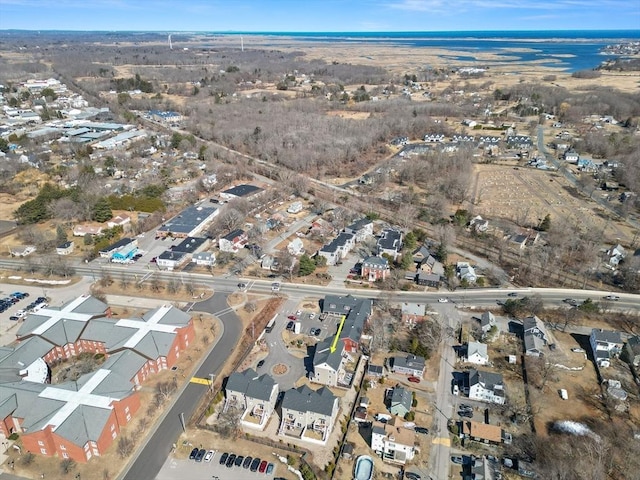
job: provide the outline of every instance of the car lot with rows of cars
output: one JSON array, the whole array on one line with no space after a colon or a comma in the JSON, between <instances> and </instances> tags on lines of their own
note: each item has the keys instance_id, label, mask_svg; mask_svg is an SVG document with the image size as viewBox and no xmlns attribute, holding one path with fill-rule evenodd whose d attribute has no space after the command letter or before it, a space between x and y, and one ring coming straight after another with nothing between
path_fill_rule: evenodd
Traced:
<instances>
[{"instance_id":1,"label":"car lot with rows of cars","mask_svg":"<svg viewBox=\"0 0 640 480\"><path fill-rule=\"evenodd\" d=\"M210 469L212 477L228 478L231 473L234 479L247 479L256 478L256 479L268 477L272 478L277 467L273 462L257 457L239 455L227 452L220 453L213 450L208 450L196 447L192 449L188 459L204 465L209 464L206 468Z\"/></svg>"},{"instance_id":2,"label":"car lot with rows of cars","mask_svg":"<svg viewBox=\"0 0 640 480\"><path fill-rule=\"evenodd\" d=\"M36 312L40 309L48 306L46 297L39 297L25 307L24 302L31 295L26 292L15 291L6 297L0 299L0 313L8 312L10 321L18 321L25 317L28 313ZM12 311L13 308L17 308L17 310Z\"/></svg>"}]
</instances>

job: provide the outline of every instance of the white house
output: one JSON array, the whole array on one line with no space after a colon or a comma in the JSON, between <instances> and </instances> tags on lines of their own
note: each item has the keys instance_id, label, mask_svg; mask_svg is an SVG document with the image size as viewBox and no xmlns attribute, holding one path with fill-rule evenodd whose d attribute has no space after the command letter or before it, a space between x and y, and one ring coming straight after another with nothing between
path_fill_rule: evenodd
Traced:
<instances>
[{"instance_id":1,"label":"white house","mask_svg":"<svg viewBox=\"0 0 640 480\"><path fill-rule=\"evenodd\" d=\"M68 241L56 247L56 253L59 255L70 255L74 250L74 242L72 241Z\"/></svg>"},{"instance_id":2,"label":"white house","mask_svg":"<svg viewBox=\"0 0 640 480\"><path fill-rule=\"evenodd\" d=\"M609 367L611 358L620 354L623 347L623 343L621 337L620 332L616 331L610 331L593 328L590 337L590 343L596 363L601 367Z\"/></svg>"},{"instance_id":3,"label":"white house","mask_svg":"<svg viewBox=\"0 0 640 480\"><path fill-rule=\"evenodd\" d=\"M456 268L458 273L458 276L462 282L462 280L466 280L470 284L474 284L478 278L474 269L468 262L457 262Z\"/></svg>"},{"instance_id":4,"label":"white house","mask_svg":"<svg viewBox=\"0 0 640 480\"><path fill-rule=\"evenodd\" d=\"M124 228L131 223L131 218L129 215L125 214L119 214L107 222L107 227L109 228L113 228L117 226L120 226Z\"/></svg>"},{"instance_id":5,"label":"white house","mask_svg":"<svg viewBox=\"0 0 640 480\"><path fill-rule=\"evenodd\" d=\"M485 232L488 230L489 224L488 220L484 219L479 215L475 216L470 222L470 227L474 228L477 232Z\"/></svg>"},{"instance_id":6,"label":"white house","mask_svg":"<svg viewBox=\"0 0 640 480\"><path fill-rule=\"evenodd\" d=\"M305 250L304 245L301 239L297 237L290 242L289 242L287 246L287 250L289 254L295 256L299 256L303 254Z\"/></svg>"},{"instance_id":7,"label":"white house","mask_svg":"<svg viewBox=\"0 0 640 480\"><path fill-rule=\"evenodd\" d=\"M180 267L189 261L190 255L185 252L168 250L157 256L156 261L158 268L163 268L172 271Z\"/></svg>"},{"instance_id":8,"label":"white house","mask_svg":"<svg viewBox=\"0 0 640 480\"><path fill-rule=\"evenodd\" d=\"M425 361L424 357L409 354L405 356L396 356L391 358L391 372L420 377L424 374L425 365Z\"/></svg>"},{"instance_id":9,"label":"white house","mask_svg":"<svg viewBox=\"0 0 640 480\"><path fill-rule=\"evenodd\" d=\"M220 251L231 253L236 253L245 246L248 240L248 235L243 231L245 230L237 229L225 235L219 239L219 247Z\"/></svg>"},{"instance_id":10,"label":"white house","mask_svg":"<svg viewBox=\"0 0 640 480\"><path fill-rule=\"evenodd\" d=\"M466 363L471 363L479 365L487 365L489 362L489 358L486 344L479 342L469 342L467 346L466 359Z\"/></svg>"},{"instance_id":11,"label":"white house","mask_svg":"<svg viewBox=\"0 0 640 480\"><path fill-rule=\"evenodd\" d=\"M211 266L215 265L216 259L215 253L211 252L200 252L192 255L192 262L199 266Z\"/></svg>"},{"instance_id":12,"label":"white house","mask_svg":"<svg viewBox=\"0 0 640 480\"><path fill-rule=\"evenodd\" d=\"M373 235L373 222L369 218L365 217L356 221L344 229L345 232L355 235L355 242L361 242Z\"/></svg>"},{"instance_id":13,"label":"white house","mask_svg":"<svg viewBox=\"0 0 640 480\"><path fill-rule=\"evenodd\" d=\"M608 260L608 264L613 267L618 266L621 261L626 257L626 252L624 248L619 244L612 248L607 251Z\"/></svg>"},{"instance_id":14,"label":"white house","mask_svg":"<svg viewBox=\"0 0 640 480\"><path fill-rule=\"evenodd\" d=\"M488 402L503 405L506 400L503 380L502 375L495 373L472 369L469 373L468 397L473 400Z\"/></svg>"},{"instance_id":15,"label":"white house","mask_svg":"<svg viewBox=\"0 0 640 480\"><path fill-rule=\"evenodd\" d=\"M398 417L394 417L393 419L385 424L380 422L375 422L372 429L371 442L371 449L375 451L384 461L403 465L413 460L416 451L415 447L416 441L414 431L406 428L402 425L402 421Z\"/></svg>"},{"instance_id":16,"label":"white house","mask_svg":"<svg viewBox=\"0 0 640 480\"><path fill-rule=\"evenodd\" d=\"M301 201L298 201L293 203L288 207L287 212L288 213L292 214L296 214L302 211L303 209L303 205Z\"/></svg>"}]
</instances>

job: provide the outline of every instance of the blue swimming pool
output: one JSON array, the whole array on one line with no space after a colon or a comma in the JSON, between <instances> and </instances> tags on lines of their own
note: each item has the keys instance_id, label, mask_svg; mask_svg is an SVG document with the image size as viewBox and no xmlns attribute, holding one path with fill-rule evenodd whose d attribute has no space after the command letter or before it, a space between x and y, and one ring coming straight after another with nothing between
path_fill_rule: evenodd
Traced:
<instances>
[{"instance_id":1,"label":"blue swimming pool","mask_svg":"<svg viewBox=\"0 0 640 480\"><path fill-rule=\"evenodd\" d=\"M359 456L356 462L354 476L354 480L371 480L373 476L373 468L374 466L372 457L365 455Z\"/></svg>"}]
</instances>

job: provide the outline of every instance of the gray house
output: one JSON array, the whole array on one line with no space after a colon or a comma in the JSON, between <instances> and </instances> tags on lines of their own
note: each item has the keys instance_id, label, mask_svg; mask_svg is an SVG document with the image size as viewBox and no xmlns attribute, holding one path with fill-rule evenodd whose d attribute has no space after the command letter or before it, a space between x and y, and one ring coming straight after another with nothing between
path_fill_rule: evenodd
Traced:
<instances>
[{"instance_id":1,"label":"gray house","mask_svg":"<svg viewBox=\"0 0 640 480\"><path fill-rule=\"evenodd\" d=\"M631 336L628 340L625 346L626 353L629 363L635 367L640 367L640 336Z\"/></svg>"},{"instance_id":2,"label":"gray house","mask_svg":"<svg viewBox=\"0 0 640 480\"><path fill-rule=\"evenodd\" d=\"M338 397L334 396L328 388L322 387L315 391L304 385L285 392L282 402L281 424L277 435L292 437L312 443L325 445L332 430L339 408L339 402Z\"/></svg>"},{"instance_id":3,"label":"gray house","mask_svg":"<svg viewBox=\"0 0 640 480\"><path fill-rule=\"evenodd\" d=\"M403 417L411 410L412 404L412 393L408 390L401 386L395 386L392 391L389 400L389 410L393 415L397 415Z\"/></svg>"},{"instance_id":4,"label":"gray house","mask_svg":"<svg viewBox=\"0 0 640 480\"><path fill-rule=\"evenodd\" d=\"M487 311L482 314L480 321L481 325L482 332L486 334L490 331L492 327L496 325L496 321L495 316L489 311Z\"/></svg>"},{"instance_id":5,"label":"gray house","mask_svg":"<svg viewBox=\"0 0 640 480\"><path fill-rule=\"evenodd\" d=\"M251 368L244 371L232 373L227 380L225 391L226 399L224 409L235 408L242 412L241 423L244 427L263 430L275 408L278 395L278 384L267 374L259 375Z\"/></svg>"},{"instance_id":6,"label":"gray house","mask_svg":"<svg viewBox=\"0 0 640 480\"><path fill-rule=\"evenodd\" d=\"M409 354L405 356L396 356L391 358L391 372L420 377L424 374L425 364L425 359L422 357Z\"/></svg>"}]
</instances>

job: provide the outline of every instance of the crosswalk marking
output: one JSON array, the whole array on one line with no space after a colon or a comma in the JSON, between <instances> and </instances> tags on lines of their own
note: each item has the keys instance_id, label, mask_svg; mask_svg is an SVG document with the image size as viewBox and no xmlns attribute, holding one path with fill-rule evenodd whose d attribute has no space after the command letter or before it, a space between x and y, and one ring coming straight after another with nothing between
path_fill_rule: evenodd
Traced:
<instances>
[{"instance_id":1,"label":"crosswalk marking","mask_svg":"<svg viewBox=\"0 0 640 480\"><path fill-rule=\"evenodd\" d=\"M449 447L451 446L451 441L449 437L437 437L433 439L432 444L438 444L443 445Z\"/></svg>"}]
</instances>

